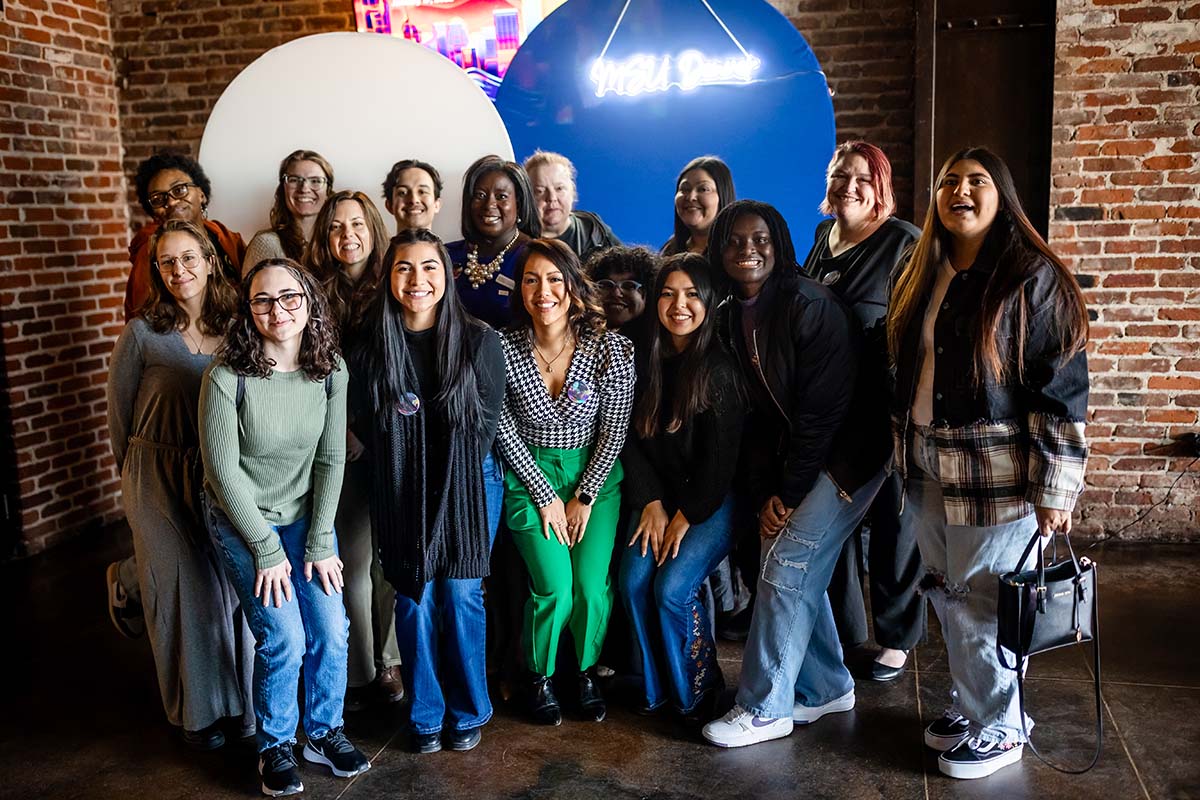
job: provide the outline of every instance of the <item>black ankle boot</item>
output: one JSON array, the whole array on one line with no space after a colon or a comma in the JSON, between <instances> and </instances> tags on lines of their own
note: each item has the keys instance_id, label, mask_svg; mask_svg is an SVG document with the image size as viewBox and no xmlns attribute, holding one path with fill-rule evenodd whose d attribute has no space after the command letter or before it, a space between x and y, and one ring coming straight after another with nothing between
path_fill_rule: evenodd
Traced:
<instances>
[{"instance_id":1,"label":"black ankle boot","mask_svg":"<svg viewBox=\"0 0 1200 800\"><path fill-rule=\"evenodd\" d=\"M600 690L594 670L586 670L579 673L578 679L579 689L579 702L582 715L584 719L597 722L603 721L606 716L606 704Z\"/></svg>"},{"instance_id":2,"label":"black ankle boot","mask_svg":"<svg viewBox=\"0 0 1200 800\"><path fill-rule=\"evenodd\" d=\"M561 724L561 707L555 695L552 682L548 676L531 673L529 678L530 710L535 721L540 724L557 726Z\"/></svg>"}]
</instances>

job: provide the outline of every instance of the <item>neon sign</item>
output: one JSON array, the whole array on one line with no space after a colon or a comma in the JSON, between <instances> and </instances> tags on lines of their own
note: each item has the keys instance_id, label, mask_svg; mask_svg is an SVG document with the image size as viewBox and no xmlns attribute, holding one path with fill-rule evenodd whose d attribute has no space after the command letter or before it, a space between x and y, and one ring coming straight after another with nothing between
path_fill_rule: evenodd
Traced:
<instances>
[{"instance_id":1,"label":"neon sign","mask_svg":"<svg viewBox=\"0 0 1200 800\"><path fill-rule=\"evenodd\" d=\"M602 56L593 60L588 76L595 85L595 95L600 98L611 92L623 96L635 96L643 94L668 91L672 86L686 92L704 85L749 83L762 61L749 53L722 59L713 59L694 49L688 49L674 56L638 54L620 61L610 60Z\"/></svg>"}]
</instances>

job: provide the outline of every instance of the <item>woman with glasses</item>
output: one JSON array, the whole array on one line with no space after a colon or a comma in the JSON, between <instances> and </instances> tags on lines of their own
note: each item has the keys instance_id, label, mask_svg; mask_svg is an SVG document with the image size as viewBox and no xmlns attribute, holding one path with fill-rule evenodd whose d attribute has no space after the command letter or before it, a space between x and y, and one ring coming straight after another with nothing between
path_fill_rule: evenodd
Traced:
<instances>
[{"instance_id":1,"label":"woman with glasses","mask_svg":"<svg viewBox=\"0 0 1200 800\"><path fill-rule=\"evenodd\" d=\"M701 584L730 551L734 543L732 486L740 445L744 412L737 367L716 336L719 295L712 281L707 260L691 253L666 258L653 283L656 321L646 356L639 357L634 420L621 457L627 477L623 490L634 511L621 564L619 589L641 652L645 712L649 712L669 702L686 718L704 723L710 718L724 686L706 610L698 597Z\"/></svg>"},{"instance_id":2,"label":"woman with glasses","mask_svg":"<svg viewBox=\"0 0 1200 800\"><path fill-rule=\"evenodd\" d=\"M448 249L455 267L460 297L469 313L498 329L505 327L511 319L510 296L516 292L514 273L515 264L526 242L541 235L541 226L528 176L519 164L490 155L479 159L468 168L463 183L461 221L463 239L449 244Z\"/></svg>"},{"instance_id":3,"label":"woman with glasses","mask_svg":"<svg viewBox=\"0 0 1200 800\"><path fill-rule=\"evenodd\" d=\"M718 157L709 155L695 158L686 165L677 178L674 208L674 231L672 237L662 246L661 255L666 256L686 252L705 254L710 228L719 211L734 201L736 197L733 179L729 167Z\"/></svg>"},{"instance_id":4,"label":"woman with glasses","mask_svg":"<svg viewBox=\"0 0 1200 800\"><path fill-rule=\"evenodd\" d=\"M890 380L884 330L890 278L921 232L914 226L891 215L895 208L891 164L880 148L863 141L850 141L838 146L827 168L827 192L820 210L831 217L817 225L814 243L803 263L803 273L829 287L852 310L867 343L859 372L881 390ZM871 667L870 678L880 681L894 680L903 674L908 652L925 634L925 605L916 588L923 572L914 536L901 537L899 477L889 473L871 504L868 517L870 534L867 556L874 638L880 649ZM863 593L862 536L857 530L846 542L830 582L829 595L842 644L860 646L869 638ZM875 408L865 415L862 424L872 427L871 450L862 454L863 463L878 466L892 447L887 411L887 393L882 390L874 394Z\"/></svg>"},{"instance_id":5,"label":"woman with glasses","mask_svg":"<svg viewBox=\"0 0 1200 800\"><path fill-rule=\"evenodd\" d=\"M381 284L367 318L371 337L363 337L352 357L354 403L365 406L357 416L362 437L375 456L376 470L370 493L371 514L385 575L396 589L397 636L403 658L401 666L411 702L409 718L413 749L419 753L473 750L493 712L487 689L485 649L486 625L481 578L486 577L502 499L501 491L489 491L484 474L491 471L491 449L504 391L504 358L496 332L467 314L458 299L450 261L441 240L428 229L404 229L392 241L384 262L390 264L390 279Z\"/></svg>"},{"instance_id":6,"label":"woman with glasses","mask_svg":"<svg viewBox=\"0 0 1200 800\"><path fill-rule=\"evenodd\" d=\"M658 256L643 247L615 247L598 251L587 264L587 272L599 291L599 298L605 313L607 328L611 331L619 331L631 325L642 316L646 305L646 289L653 277L658 265Z\"/></svg>"},{"instance_id":7,"label":"woman with glasses","mask_svg":"<svg viewBox=\"0 0 1200 800\"><path fill-rule=\"evenodd\" d=\"M254 697L263 794L278 796L302 791L293 745L300 716L296 688L303 665L305 760L328 766L338 777L352 777L370 768L370 762L342 733L343 696L345 691L348 622L342 602L343 564L338 557L334 523L345 458L347 373L338 354L336 332L329 322L329 307L319 284L296 261L269 258L251 269L243 286L239 311L217 359L205 374L200 396L200 435L205 471L209 528L219 547L227 573L240 598L255 638Z\"/></svg>"},{"instance_id":8,"label":"woman with glasses","mask_svg":"<svg viewBox=\"0 0 1200 800\"><path fill-rule=\"evenodd\" d=\"M225 718L238 718L242 735L254 735L254 719L249 688L251 645L237 613L238 602L204 528L199 499L201 488L197 407L202 377L236 308L236 292L220 271L213 245L206 234L190 222L169 219L151 238L152 264L149 301L119 337L111 360L108 384L108 425L113 452L122 481L122 498L133 541L147 629L157 671L159 688L168 722L181 729L186 744L204 751L222 746L226 738L220 724Z\"/></svg>"},{"instance_id":9,"label":"woman with glasses","mask_svg":"<svg viewBox=\"0 0 1200 800\"><path fill-rule=\"evenodd\" d=\"M579 706L587 719L601 722L607 711L593 670L605 638L612 601L609 573L620 507L621 464L617 460L627 432L634 385L632 346L625 337L606 331L594 290L568 245L553 239L530 240L514 268L519 292L511 296L512 325L502 336L508 382L496 440L507 466L504 503L506 523L530 573L531 594L526 603L523 639L531 712L538 723L559 725L561 712L552 682L561 632L570 627L579 669L576 679Z\"/></svg>"},{"instance_id":10,"label":"woman with glasses","mask_svg":"<svg viewBox=\"0 0 1200 800\"><path fill-rule=\"evenodd\" d=\"M151 219L134 237L129 248L131 270L126 290L124 309L127 323L135 317L150 296L152 252L149 243L158 227L168 220L178 219L190 222L207 233L217 255L218 267L233 286L238 286L246 250L242 237L219 222L207 218L207 208L212 196L211 183L199 163L186 155L170 152L159 152L139 164L135 179L137 195L142 208Z\"/></svg>"},{"instance_id":11,"label":"woman with glasses","mask_svg":"<svg viewBox=\"0 0 1200 800\"><path fill-rule=\"evenodd\" d=\"M372 465L371 455L353 432L355 419L347 431L347 464L336 521L341 555L346 565L346 605L351 624L347 708L353 712L362 709L374 699L397 703L403 696L394 620L395 594L386 581L375 556L368 502ZM383 219L373 202L363 192L344 190L331 195L317 217L307 259L312 273L322 284L329 301L332 322L336 325L341 352L353 352L368 308L388 272L384 259L388 238Z\"/></svg>"},{"instance_id":12,"label":"woman with glasses","mask_svg":"<svg viewBox=\"0 0 1200 800\"><path fill-rule=\"evenodd\" d=\"M270 216L270 229L257 232L248 245L242 268L244 273L265 258L289 258L295 261L302 262L319 213L327 196L333 189L334 175L332 166L319 154L313 151L300 149L292 152L280 163L278 181Z\"/></svg>"}]
</instances>

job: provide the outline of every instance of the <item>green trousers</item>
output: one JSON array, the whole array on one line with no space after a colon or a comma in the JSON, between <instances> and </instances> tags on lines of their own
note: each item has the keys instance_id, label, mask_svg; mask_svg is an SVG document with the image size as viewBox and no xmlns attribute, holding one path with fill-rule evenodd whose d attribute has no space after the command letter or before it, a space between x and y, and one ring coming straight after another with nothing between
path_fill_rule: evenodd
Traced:
<instances>
[{"instance_id":1,"label":"green trousers","mask_svg":"<svg viewBox=\"0 0 1200 800\"><path fill-rule=\"evenodd\" d=\"M614 596L609 574L620 508L620 482L624 473L618 460L595 499L583 540L571 549L559 543L553 532L548 540L543 536L541 517L525 485L511 469L506 472L504 506L507 525L530 574L530 596L524 605L523 644L527 668L539 674L553 675L561 631L570 626L581 671L595 665L604 642ZM568 449L528 447L553 489L565 503L572 498L591 454L591 448Z\"/></svg>"}]
</instances>

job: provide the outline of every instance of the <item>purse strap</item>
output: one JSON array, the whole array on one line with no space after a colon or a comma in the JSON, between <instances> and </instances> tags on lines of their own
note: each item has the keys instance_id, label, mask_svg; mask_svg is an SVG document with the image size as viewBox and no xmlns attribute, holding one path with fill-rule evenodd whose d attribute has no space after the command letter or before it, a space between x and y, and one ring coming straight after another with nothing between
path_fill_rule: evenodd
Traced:
<instances>
[{"instance_id":1,"label":"purse strap","mask_svg":"<svg viewBox=\"0 0 1200 800\"><path fill-rule=\"evenodd\" d=\"M1018 698L1022 732L1030 749L1040 761L1058 772L1066 774L1084 774L1097 764L1102 751L1103 739L1103 727L1101 682L1100 647L1098 584L1098 578L1094 563L1091 564L1093 600L1092 604L1094 693L1096 720L1095 725L1096 743L1095 750L1090 762L1084 768L1074 769L1060 766L1047 759L1039 752L1034 744L1027 728L1026 716L1026 703L1024 685L1024 669L1017 669ZM1018 640L1017 645L1019 651L1015 653L1017 666L1023 666L1028 656L1024 651L1024 643ZM1022 565L1035 543L1031 542L1021 560ZM1044 586L1044 570L1039 569L1039 585ZM1071 555L1078 571L1080 567L1071 548ZM1070 549L1069 536L1064 535ZM1041 534L1035 534L1039 539Z\"/></svg>"}]
</instances>

